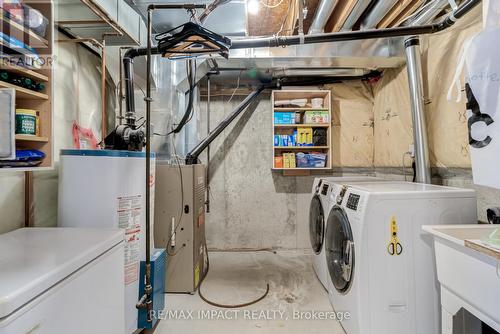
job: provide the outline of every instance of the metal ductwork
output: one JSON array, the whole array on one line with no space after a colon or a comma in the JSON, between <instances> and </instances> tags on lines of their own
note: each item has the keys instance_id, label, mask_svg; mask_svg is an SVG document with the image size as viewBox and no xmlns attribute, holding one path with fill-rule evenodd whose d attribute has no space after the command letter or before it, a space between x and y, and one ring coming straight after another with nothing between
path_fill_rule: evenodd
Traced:
<instances>
[{"instance_id":1,"label":"metal ductwork","mask_svg":"<svg viewBox=\"0 0 500 334\"><path fill-rule=\"evenodd\" d=\"M405 41L405 47L411 106L415 155L416 177L415 181L421 183L431 183L431 173L428 142L427 126L425 116L425 108L424 85L423 81L420 42L419 38L414 36L409 38ZM449 0L436 0L429 3L425 6L412 18L405 23L406 26L417 26L431 23L440 12L446 8L449 4Z\"/></svg>"},{"instance_id":2,"label":"metal ductwork","mask_svg":"<svg viewBox=\"0 0 500 334\"><path fill-rule=\"evenodd\" d=\"M430 2L420 9L417 14L403 23L404 26L413 26L427 24L431 23L437 16L441 12L450 4L448 0L435 0Z\"/></svg>"},{"instance_id":3,"label":"metal ductwork","mask_svg":"<svg viewBox=\"0 0 500 334\"><path fill-rule=\"evenodd\" d=\"M419 183L431 183L431 176L427 129L425 115L425 107L423 81L421 58L420 42L418 37L413 37L405 41L405 45L407 61L407 69L409 85L412 119L415 154L415 164L416 176L415 181Z\"/></svg>"},{"instance_id":4,"label":"metal ductwork","mask_svg":"<svg viewBox=\"0 0 500 334\"><path fill-rule=\"evenodd\" d=\"M324 28L335 7L337 3L337 0L321 0L317 7L316 12L308 32L308 34L315 34L324 32Z\"/></svg>"},{"instance_id":5,"label":"metal ductwork","mask_svg":"<svg viewBox=\"0 0 500 334\"><path fill-rule=\"evenodd\" d=\"M399 0L384 0L382 1L378 1L377 3L363 21L361 25L361 30L375 29L378 24L385 16L397 2Z\"/></svg>"},{"instance_id":6,"label":"metal ductwork","mask_svg":"<svg viewBox=\"0 0 500 334\"><path fill-rule=\"evenodd\" d=\"M347 31L352 30L353 27L370 4L372 0L358 0L353 9L342 26L341 31Z\"/></svg>"}]
</instances>

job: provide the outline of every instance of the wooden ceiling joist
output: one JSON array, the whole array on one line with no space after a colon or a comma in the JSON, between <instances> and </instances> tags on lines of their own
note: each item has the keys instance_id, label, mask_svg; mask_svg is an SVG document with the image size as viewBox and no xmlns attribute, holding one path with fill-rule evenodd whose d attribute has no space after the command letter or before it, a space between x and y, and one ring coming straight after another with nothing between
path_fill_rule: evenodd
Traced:
<instances>
[{"instance_id":1,"label":"wooden ceiling joist","mask_svg":"<svg viewBox=\"0 0 500 334\"><path fill-rule=\"evenodd\" d=\"M298 1L300 0L290 0L290 2L287 13L285 15L285 20L283 25L283 29L280 34L281 35L288 36L293 35L298 17L299 13L299 6Z\"/></svg>"},{"instance_id":2,"label":"wooden ceiling joist","mask_svg":"<svg viewBox=\"0 0 500 334\"><path fill-rule=\"evenodd\" d=\"M325 32L335 32L340 31L346 20L352 11L358 0L338 0L333 12L328 21L325 27Z\"/></svg>"},{"instance_id":3,"label":"wooden ceiling joist","mask_svg":"<svg viewBox=\"0 0 500 334\"><path fill-rule=\"evenodd\" d=\"M409 6L411 5L414 0L400 0L396 2L396 3L385 16L378 24L377 27L378 29L385 28L389 27L392 22Z\"/></svg>"}]
</instances>

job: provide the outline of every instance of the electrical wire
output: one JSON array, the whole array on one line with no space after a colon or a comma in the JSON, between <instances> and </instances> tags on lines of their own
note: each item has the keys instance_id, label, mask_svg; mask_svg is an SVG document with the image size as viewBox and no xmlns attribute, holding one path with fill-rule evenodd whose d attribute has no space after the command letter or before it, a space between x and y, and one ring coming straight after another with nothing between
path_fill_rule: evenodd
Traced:
<instances>
[{"instance_id":1,"label":"electrical wire","mask_svg":"<svg viewBox=\"0 0 500 334\"><path fill-rule=\"evenodd\" d=\"M283 30L288 16L290 15L290 12L293 7L291 4L289 4L286 15L284 17L281 25L280 28L276 34L279 37L282 32L287 31L285 32L291 31L293 32L298 25L297 23L294 23L292 29ZM301 13L298 14L301 15Z\"/></svg>"},{"instance_id":2,"label":"electrical wire","mask_svg":"<svg viewBox=\"0 0 500 334\"><path fill-rule=\"evenodd\" d=\"M203 294L201 290L202 284L205 280L208 274L210 266L209 261L208 251L206 239L204 245L206 260L206 269L203 277L198 285L198 293L201 299L208 304L216 307L223 308L240 308L249 306L257 303L263 300L269 293L270 287L269 283L266 283L266 290L261 296L254 300L245 303L237 304L223 304L212 301L206 298Z\"/></svg>"},{"instance_id":3,"label":"electrical wire","mask_svg":"<svg viewBox=\"0 0 500 334\"><path fill-rule=\"evenodd\" d=\"M240 85L241 73L242 75L243 70L240 70L237 81L237 85L232 94L227 102L227 103L231 102L231 101L233 98L237 90L239 89Z\"/></svg>"},{"instance_id":4,"label":"electrical wire","mask_svg":"<svg viewBox=\"0 0 500 334\"><path fill-rule=\"evenodd\" d=\"M168 252L174 235L176 235L177 231L181 224L184 211L183 209L184 205L184 188L182 169L179 159L176 152L175 145L175 133L172 138L172 143L173 143L172 147L174 152L174 155L179 172L180 178L181 201L180 211L178 219L177 224L178 225L174 226L174 231L170 235L169 239L165 248L167 253L169 256L173 256L177 255L180 251L182 249L185 247L185 244L180 247L176 252L172 253Z\"/></svg>"},{"instance_id":5,"label":"electrical wire","mask_svg":"<svg viewBox=\"0 0 500 334\"><path fill-rule=\"evenodd\" d=\"M405 162L405 158L407 155L413 158L412 156L412 152L408 152L410 151L403 153L402 160L403 174L406 182L407 180L406 169Z\"/></svg>"},{"instance_id":6,"label":"electrical wire","mask_svg":"<svg viewBox=\"0 0 500 334\"><path fill-rule=\"evenodd\" d=\"M188 103L184 114L181 120L177 126L171 131L167 135L174 133L179 133L183 128L187 122L193 110L193 93L195 85L196 77L196 59L192 59L187 61L186 71L187 73L189 85L189 90ZM194 70L193 68L193 61L194 63Z\"/></svg>"}]
</instances>

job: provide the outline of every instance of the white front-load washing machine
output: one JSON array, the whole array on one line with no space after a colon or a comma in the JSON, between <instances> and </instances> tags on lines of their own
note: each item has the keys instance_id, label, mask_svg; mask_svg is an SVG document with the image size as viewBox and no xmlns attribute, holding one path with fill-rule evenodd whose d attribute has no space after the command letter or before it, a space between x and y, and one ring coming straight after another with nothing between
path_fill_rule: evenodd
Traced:
<instances>
[{"instance_id":1,"label":"white front-load washing machine","mask_svg":"<svg viewBox=\"0 0 500 334\"><path fill-rule=\"evenodd\" d=\"M313 252L313 264L314 270L321 284L327 289L328 287L328 271L326 265L326 256L324 250L325 231L326 223L326 218L333 202L338 196L342 188L344 183L367 182L373 182L382 181L379 178L366 176L351 176L347 177L331 177L315 178L312 189L312 196L309 213L309 223L310 241Z\"/></svg>"},{"instance_id":2,"label":"white front-load washing machine","mask_svg":"<svg viewBox=\"0 0 500 334\"><path fill-rule=\"evenodd\" d=\"M439 287L436 276L433 254L433 244L431 238L420 230L422 225L452 224L469 224L477 222L476 196L473 190L404 182L378 182L376 183L356 183L348 184L345 193L339 200L340 204L334 206L328 215L325 239L326 256L329 278L328 283L329 297L335 312L346 312L341 323L347 334L439 334L440 327Z\"/></svg>"}]
</instances>

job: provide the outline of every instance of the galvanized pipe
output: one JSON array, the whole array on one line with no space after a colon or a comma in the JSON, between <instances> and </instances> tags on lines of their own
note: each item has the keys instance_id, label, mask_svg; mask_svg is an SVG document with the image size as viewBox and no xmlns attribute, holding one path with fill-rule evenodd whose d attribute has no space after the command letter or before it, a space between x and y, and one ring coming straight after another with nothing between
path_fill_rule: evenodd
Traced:
<instances>
[{"instance_id":1,"label":"galvanized pipe","mask_svg":"<svg viewBox=\"0 0 500 334\"><path fill-rule=\"evenodd\" d=\"M309 29L308 34L322 33L324 32L324 28L337 3L337 0L321 0L317 7L313 20ZM298 14L301 15L301 13Z\"/></svg>"},{"instance_id":2,"label":"galvanized pipe","mask_svg":"<svg viewBox=\"0 0 500 334\"><path fill-rule=\"evenodd\" d=\"M420 46L420 42L418 37L413 37L405 40L405 48L410 95L411 108L413 124L413 130L415 157L416 173L416 182L421 183L431 183L431 176L428 143L427 129L425 117L425 109L421 59Z\"/></svg>"},{"instance_id":3,"label":"galvanized pipe","mask_svg":"<svg viewBox=\"0 0 500 334\"><path fill-rule=\"evenodd\" d=\"M441 11L443 11L449 4L449 0L435 0L423 6L416 16L408 20L403 23L404 26L413 26L431 23Z\"/></svg>"},{"instance_id":4,"label":"galvanized pipe","mask_svg":"<svg viewBox=\"0 0 500 334\"><path fill-rule=\"evenodd\" d=\"M361 30L364 30L376 28L377 25L391 9L397 2L399 0L385 0L377 2L365 19L363 21L361 25Z\"/></svg>"},{"instance_id":5,"label":"galvanized pipe","mask_svg":"<svg viewBox=\"0 0 500 334\"><path fill-rule=\"evenodd\" d=\"M343 31L347 31L352 30L353 27L370 4L372 0L358 0L351 12L348 16L346 20L340 30Z\"/></svg>"}]
</instances>

